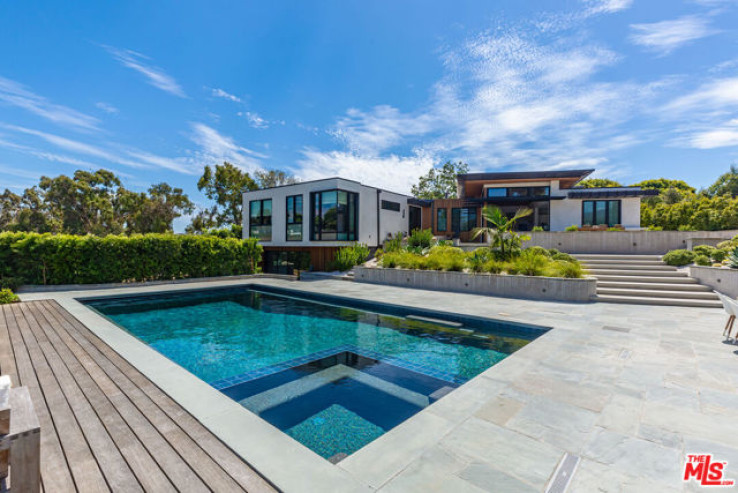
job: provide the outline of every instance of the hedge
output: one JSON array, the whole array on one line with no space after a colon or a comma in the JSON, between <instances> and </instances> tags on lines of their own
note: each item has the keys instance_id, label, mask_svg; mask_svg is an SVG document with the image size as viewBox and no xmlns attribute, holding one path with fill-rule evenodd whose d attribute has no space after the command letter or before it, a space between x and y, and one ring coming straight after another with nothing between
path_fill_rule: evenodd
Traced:
<instances>
[{"instance_id":1,"label":"hedge","mask_svg":"<svg viewBox=\"0 0 738 493\"><path fill-rule=\"evenodd\" d=\"M162 234L119 236L113 235L104 237L0 232L0 285L11 288L21 284L83 284L164 280L247 274L255 273L261 257L262 248L255 239L244 240L206 236Z\"/></svg>"}]
</instances>

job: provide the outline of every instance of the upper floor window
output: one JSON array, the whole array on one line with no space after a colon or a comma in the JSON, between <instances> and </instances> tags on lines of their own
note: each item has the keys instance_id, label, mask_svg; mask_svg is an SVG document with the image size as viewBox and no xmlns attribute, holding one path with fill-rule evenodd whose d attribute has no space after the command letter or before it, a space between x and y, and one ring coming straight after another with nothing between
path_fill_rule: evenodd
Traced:
<instances>
[{"instance_id":1,"label":"upper floor window","mask_svg":"<svg viewBox=\"0 0 738 493\"><path fill-rule=\"evenodd\" d=\"M467 208L452 208L452 229L455 233L472 231L477 226L477 209L472 207Z\"/></svg>"},{"instance_id":2,"label":"upper floor window","mask_svg":"<svg viewBox=\"0 0 738 493\"><path fill-rule=\"evenodd\" d=\"M286 197L286 241L301 241L303 236L302 230L303 226L303 195L295 195Z\"/></svg>"},{"instance_id":3,"label":"upper floor window","mask_svg":"<svg viewBox=\"0 0 738 493\"><path fill-rule=\"evenodd\" d=\"M249 203L249 237L260 239L266 241L270 241L272 237L272 199L264 199L262 200L254 200Z\"/></svg>"},{"instance_id":4,"label":"upper floor window","mask_svg":"<svg viewBox=\"0 0 738 493\"><path fill-rule=\"evenodd\" d=\"M527 197L548 197L550 194L550 187L546 186L539 186L535 187L499 187L487 188L487 192L486 196L489 198L501 198L510 197L514 198Z\"/></svg>"},{"instance_id":5,"label":"upper floor window","mask_svg":"<svg viewBox=\"0 0 738 493\"><path fill-rule=\"evenodd\" d=\"M340 190L329 190L320 192L314 192L310 194L311 206L311 240L318 241L356 241L358 237L358 212L359 194Z\"/></svg>"},{"instance_id":6,"label":"upper floor window","mask_svg":"<svg viewBox=\"0 0 738 493\"><path fill-rule=\"evenodd\" d=\"M442 208L438 209L437 208L436 228L439 232L443 232L447 231L447 208Z\"/></svg>"},{"instance_id":7,"label":"upper floor window","mask_svg":"<svg viewBox=\"0 0 738 493\"><path fill-rule=\"evenodd\" d=\"M582 202L582 225L606 225L611 227L621 223L621 201L617 200L603 200L595 201L589 200Z\"/></svg>"},{"instance_id":8,"label":"upper floor window","mask_svg":"<svg viewBox=\"0 0 738 493\"><path fill-rule=\"evenodd\" d=\"M401 204L396 202L384 200L382 200L381 203L381 208L385 210L396 211L394 212L399 212L401 208Z\"/></svg>"}]
</instances>

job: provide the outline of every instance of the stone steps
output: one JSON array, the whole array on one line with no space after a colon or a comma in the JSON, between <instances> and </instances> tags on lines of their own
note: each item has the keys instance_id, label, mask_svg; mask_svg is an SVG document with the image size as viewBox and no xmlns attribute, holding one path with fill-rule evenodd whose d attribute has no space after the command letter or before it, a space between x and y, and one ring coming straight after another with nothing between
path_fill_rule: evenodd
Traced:
<instances>
[{"instance_id":1,"label":"stone steps","mask_svg":"<svg viewBox=\"0 0 738 493\"><path fill-rule=\"evenodd\" d=\"M598 284L597 291L597 295L611 295L615 296L640 297L670 298L677 299L692 299L719 300L719 298L713 291L688 291L657 289L650 289L616 288L600 287Z\"/></svg>"},{"instance_id":2,"label":"stone steps","mask_svg":"<svg viewBox=\"0 0 738 493\"><path fill-rule=\"evenodd\" d=\"M689 277L687 273L662 262L659 256L651 255L575 255L592 276L598 279L597 293L594 299L602 302L673 306L684 306L710 308L722 306L718 296L709 287L699 284L697 280Z\"/></svg>"},{"instance_id":3,"label":"stone steps","mask_svg":"<svg viewBox=\"0 0 738 493\"><path fill-rule=\"evenodd\" d=\"M711 292L713 290L709 287L696 282L690 283L676 283L672 282L668 283L650 282L630 282L608 281L598 280L598 288L606 288L621 289L625 288L635 290L653 290L676 291Z\"/></svg>"},{"instance_id":4,"label":"stone steps","mask_svg":"<svg viewBox=\"0 0 738 493\"><path fill-rule=\"evenodd\" d=\"M696 299L683 299L644 297L628 296L606 295L597 294L594 298L595 301L614 303L649 305L676 306L689 307L712 308L722 308L722 303L719 301Z\"/></svg>"}]
</instances>

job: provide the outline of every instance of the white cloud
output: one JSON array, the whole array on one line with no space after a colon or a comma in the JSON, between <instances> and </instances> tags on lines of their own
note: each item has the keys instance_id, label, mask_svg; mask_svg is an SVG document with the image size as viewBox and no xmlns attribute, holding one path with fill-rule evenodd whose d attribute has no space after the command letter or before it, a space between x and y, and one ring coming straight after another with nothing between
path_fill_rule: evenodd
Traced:
<instances>
[{"instance_id":1,"label":"white cloud","mask_svg":"<svg viewBox=\"0 0 738 493\"><path fill-rule=\"evenodd\" d=\"M631 41L648 49L663 55L670 53L679 47L692 41L715 34L716 31L709 27L709 21L705 18L697 16L685 16L674 20L669 20L646 24L634 24L630 26L633 32L630 37Z\"/></svg>"},{"instance_id":2,"label":"white cloud","mask_svg":"<svg viewBox=\"0 0 738 493\"><path fill-rule=\"evenodd\" d=\"M116 107L108 103L102 102L97 102L95 105L97 108L109 114L115 114L119 113L119 109Z\"/></svg>"},{"instance_id":3,"label":"white cloud","mask_svg":"<svg viewBox=\"0 0 738 493\"><path fill-rule=\"evenodd\" d=\"M95 118L62 105L53 104L45 98L32 92L21 84L0 76L0 102L24 109L56 124L66 127L75 127L79 129L95 129L100 121Z\"/></svg>"},{"instance_id":4,"label":"white cloud","mask_svg":"<svg viewBox=\"0 0 738 493\"><path fill-rule=\"evenodd\" d=\"M347 152L336 151L322 152L312 149L303 149L303 158L298 161L300 168L299 177L304 180L310 180L336 176L355 180L381 188L401 193L409 193L411 186L417 182L418 177L428 172L435 162L431 156L419 155L404 157L393 155L382 157L366 157Z\"/></svg>"},{"instance_id":5,"label":"white cloud","mask_svg":"<svg viewBox=\"0 0 738 493\"><path fill-rule=\"evenodd\" d=\"M705 83L691 93L678 97L663 107L664 111L672 113L677 112L677 113L697 110L702 112L723 109L729 106L733 106L738 105L738 77L715 79Z\"/></svg>"},{"instance_id":6,"label":"white cloud","mask_svg":"<svg viewBox=\"0 0 738 493\"><path fill-rule=\"evenodd\" d=\"M248 171L252 171L261 168L260 160L266 156L237 144L232 137L222 135L216 130L202 123L194 123L190 125L192 129L191 140L201 148L195 154L194 161L199 162L200 166L209 165L220 164L225 160Z\"/></svg>"},{"instance_id":7,"label":"white cloud","mask_svg":"<svg viewBox=\"0 0 738 493\"><path fill-rule=\"evenodd\" d=\"M212 96L232 101L232 102L241 103L242 101L240 98L223 90L219 88L213 88L211 91Z\"/></svg>"},{"instance_id":8,"label":"white cloud","mask_svg":"<svg viewBox=\"0 0 738 493\"><path fill-rule=\"evenodd\" d=\"M100 160L104 163L111 163L139 169L146 169L163 168L186 174L196 174L201 166L187 157L168 158L130 147L113 144L104 146L100 143L94 145L80 141L24 127L0 123L0 127L18 134L35 137L44 141L59 149L78 155L83 156L89 160L81 160L77 158L54 153L28 146L19 145L6 141L0 140L0 147L14 148L43 159L65 163L88 168L93 167L105 167L88 161L92 158Z\"/></svg>"},{"instance_id":9,"label":"white cloud","mask_svg":"<svg viewBox=\"0 0 738 493\"><path fill-rule=\"evenodd\" d=\"M123 65L140 73L146 77L149 84L173 95L184 98L187 97L184 91L174 78L169 75L162 69L150 64L150 58L144 55L131 50L117 48L103 45L103 46L115 59Z\"/></svg>"},{"instance_id":10,"label":"white cloud","mask_svg":"<svg viewBox=\"0 0 738 493\"><path fill-rule=\"evenodd\" d=\"M728 122L720 128L698 132L691 136L690 142L690 146L699 149L709 149L738 146L738 118Z\"/></svg>"},{"instance_id":11,"label":"white cloud","mask_svg":"<svg viewBox=\"0 0 738 493\"><path fill-rule=\"evenodd\" d=\"M632 4L634 0L584 0L588 8L588 12L592 14L607 13L614 13L629 8Z\"/></svg>"},{"instance_id":12,"label":"white cloud","mask_svg":"<svg viewBox=\"0 0 738 493\"><path fill-rule=\"evenodd\" d=\"M269 121L263 118L258 114L254 112L247 111L243 112L237 112L237 116L245 118L249 125L253 128L261 129L265 129L269 127L270 123Z\"/></svg>"}]
</instances>

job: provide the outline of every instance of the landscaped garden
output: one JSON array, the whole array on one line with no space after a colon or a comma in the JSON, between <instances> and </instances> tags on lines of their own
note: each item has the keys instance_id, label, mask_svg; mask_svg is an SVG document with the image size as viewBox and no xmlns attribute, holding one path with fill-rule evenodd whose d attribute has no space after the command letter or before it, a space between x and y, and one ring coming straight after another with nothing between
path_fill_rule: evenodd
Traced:
<instances>
[{"instance_id":1,"label":"landscaped garden","mask_svg":"<svg viewBox=\"0 0 738 493\"><path fill-rule=\"evenodd\" d=\"M384 268L398 268L420 270L455 271L477 274L499 274L533 276L572 278L582 278L585 272L580 263L573 257L557 250L538 247L523 248L523 243L530 238L513 230L515 222L520 218L530 213L528 209L521 209L513 218L507 218L497 207L489 206L483 209L482 214L489 226L475 229L474 234L475 238L484 235L490 239L489 246L479 247L470 253L453 246L447 241L436 241L433 236L431 230L416 230L406 239L399 235L384 244L384 251L377 251L378 265Z\"/></svg>"},{"instance_id":2,"label":"landscaped garden","mask_svg":"<svg viewBox=\"0 0 738 493\"><path fill-rule=\"evenodd\" d=\"M730 240L725 241L718 243L716 247L708 245L701 245L695 246L692 250L680 249L672 250L665 254L662 259L666 264L674 266L683 266L694 264L701 266L728 267L738 269L738 235Z\"/></svg>"}]
</instances>

